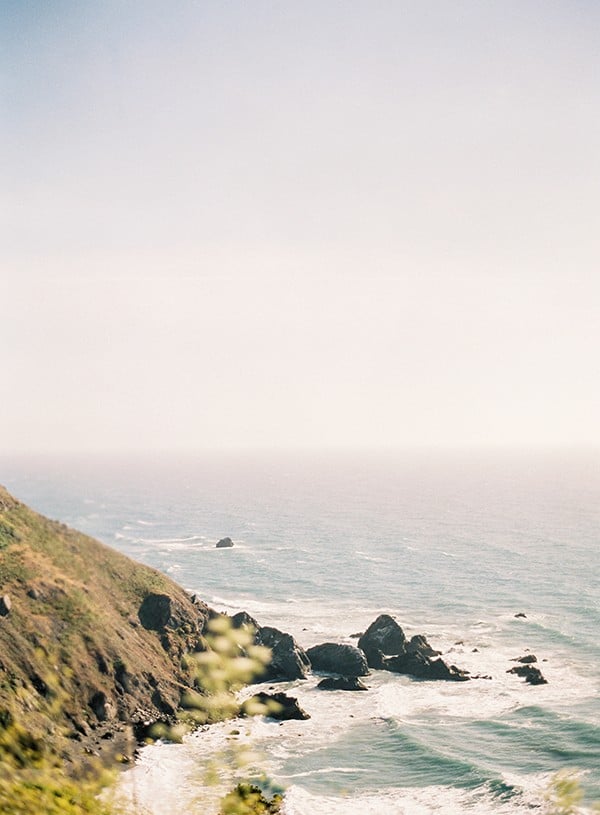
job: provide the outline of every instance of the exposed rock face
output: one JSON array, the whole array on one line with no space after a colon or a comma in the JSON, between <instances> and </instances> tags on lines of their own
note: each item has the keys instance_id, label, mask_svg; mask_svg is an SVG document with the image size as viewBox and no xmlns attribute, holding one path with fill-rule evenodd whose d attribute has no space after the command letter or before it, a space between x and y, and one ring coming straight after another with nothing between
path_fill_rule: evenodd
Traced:
<instances>
[{"instance_id":1,"label":"exposed rock face","mask_svg":"<svg viewBox=\"0 0 600 815\"><path fill-rule=\"evenodd\" d=\"M11 612L12 603L9 595L7 594L0 597L0 616L6 616Z\"/></svg>"},{"instance_id":2,"label":"exposed rock face","mask_svg":"<svg viewBox=\"0 0 600 815\"><path fill-rule=\"evenodd\" d=\"M353 645L333 643L328 642L309 648L306 653L314 670L329 672L351 676L364 676L370 674L365 653Z\"/></svg>"},{"instance_id":3,"label":"exposed rock face","mask_svg":"<svg viewBox=\"0 0 600 815\"><path fill-rule=\"evenodd\" d=\"M301 679L306 677L311 668L311 663L304 649L298 645L294 638L289 634L282 632L275 628L265 626L259 629L256 636L256 643L271 648L272 658L261 680L270 679Z\"/></svg>"},{"instance_id":4,"label":"exposed rock face","mask_svg":"<svg viewBox=\"0 0 600 815\"><path fill-rule=\"evenodd\" d=\"M317 688L324 690L337 690L360 691L368 690L368 688L358 676L330 676L323 679L318 683Z\"/></svg>"},{"instance_id":5,"label":"exposed rock face","mask_svg":"<svg viewBox=\"0 0 600 815\"><path fill-rule=\"evenodd\" d=\"M173 631L184 632L192 637L199 637L203 630L206 622L212 613L210 609L199 601L193 602L190 597L189 603L184 603L167 594L159 593L150 593L143 600L138 611L139 620L145 629L163 634L163 645L166 651L170 649L167 629Z\"/></svg>"},{"instance_id":6,"label":"exposed rock face","mask_svg":"<svg viewBox=\"0 0 600 815\"><path fill-rule=\"evenodd\" d=\"M92 710L99 721L107 721L115 718L116 712L114 704L109 700L104 692L98 691L93 695L89 701L89 705Z\"/></svg>"},{"instance_id":7,"label":"exposed rock face","mask_svg":"<svg viewBox=\"0 0 600 815\"><path fill-rule=\"evenodd\" d=\"M382 655L393 655L403 653L405 649L406 637L402 629L393 617L387 614L382 614L372 623L358 641L358 648L364 652L369 666L375 668L383 668Z\"/></svg>"},{"instance_id":8,"label":"exposed rock face","mask_svg":"<svg viewBox=\"0 0 600 815\"><path fill-rule=\"evenodd\" d=\"M507 673L515 674L524 678L527 683L534 685L547 684L547 680L543 676L539 669L527 664L525 665L517 665L507 671Z\"/></svg>"},{"instance_id":9,"label":"exposed rock face","mask_svg":"<svg viewBox=\"0 0 600 815\"><path fill-rule=\"evenodd\" d=\"M280 721L293 719L306 720L311 716L299 706L297 699L280 692L272 694L261 692L242 703L241 711L242 715L253 715L252 710L253 706L259 705L266 710L265 715Z\"/></svg>"},{"instance_id":10,"label":"exposed rock face","mask_svg":"<svg viewBox=\"0 0 600 815\"><path fill-rule=\"evenodd\" d=\"M172 611L172 600L167 594L149 594L143 601L139 609L138 614L140 621L145 629L159 631L165 628L171 619Z\"/></svg>"},{"instance_id":11,"label":"exposed rock face","mask_svg":"<svg viewBox=\"0 0 600 815\"><path fill-rule=\"evenodd\" d=\"M216 547L217 548L230 548L234 546L234 544L231 538L229 537L224 537L217 542Z\"/></svg>"}]
</instances>

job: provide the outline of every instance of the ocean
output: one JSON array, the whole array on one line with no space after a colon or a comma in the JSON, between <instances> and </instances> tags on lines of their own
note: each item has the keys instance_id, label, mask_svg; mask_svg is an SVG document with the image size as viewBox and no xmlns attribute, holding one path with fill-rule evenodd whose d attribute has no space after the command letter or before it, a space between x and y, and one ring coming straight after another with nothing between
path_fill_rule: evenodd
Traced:
<instances>
[{"instance_id":1,"label":"ocean","mask_svg":"<svg viewBox=\"0 0 600 815\"><path fill-rule=\"evenodd\" d=\"M357 642L350 636L363 630L383 611L394 615L409 636L421 632L452 664L492 678L455 683L421 681L382 671L367 677L368 693L317 691L318 677L280 684L311 714L310 720L279 723L262 719L213 726L187 737L182 745L160 743L144 749L135 767L122 775L121 791L139 813L158 815L185 812L214 813L221 787L206 785L206 766L213 759L227 767L245 744L253 753L245 773L263 770L272 786L286 788L286 815L419 815L436 812L511 815L539 810L552 775L565 768L579 771L588 803L600 799L600 455L590 452L415 452L383 454L227 454L107 458L2 458L0 479L12 493L42 513L62 521L165 573L220 611L246 610L260 622L292 633L304 648L324 641ZM514 658L534 653L548 684L533 687L508 671ZM228 534L236 543L232 549L215 549L215 542ZM221 783L230 787L236 772L230 769Z\"/></svg>"}]
</instances>

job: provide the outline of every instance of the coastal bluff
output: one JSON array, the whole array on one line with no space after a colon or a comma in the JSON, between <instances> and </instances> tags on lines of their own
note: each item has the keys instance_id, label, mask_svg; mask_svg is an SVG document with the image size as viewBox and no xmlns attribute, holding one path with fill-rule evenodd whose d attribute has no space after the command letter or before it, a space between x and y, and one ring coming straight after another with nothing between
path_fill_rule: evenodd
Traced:
<instances>
[{"instance_id":1,"label":"coastal bluff","mask_svg":"<svg viewBox=\"0 0 600 815\"><path fill-rule=\"evenodd\" d=\"M107 763L129 760L149 723L173 720L183 693L193 685L193 677L185 665L184 654L202 647L202 633L213 611L158 571L137 563L94 539L38 514L0 487L0 591L2 611L0 618L0 726L16 721L27 731L36 747L57 755L64 764L76 766L87 757L95 756Z\"/></svg>"},{"instance_id":2,"label":"coastal bluff","mask_svg":"<svg viewBox=\"0 0 600 815\"><path fill-rule=\"evenodd\" d=\"M80 765L95 757L106 764L129 761L154 723L174 724L183 701L196 686L197 676L186 655L210 647L205 637L211 619L219 614L160 572L136 562L105 545L62 524L38 514L0 487L0 733L16 721L27 734L33 749L51 753L75 773ZM312 674L321 690L337 691L368 690L368 686L358 678L376 670L406 675L415 680L460 681L485 678L447 663L422 634L408 638L394 617L381 613L358 638L357 647L344 642L324 642L305 650L290 634L259 623L243 610L229 618L232 628L249 627L255 645L269 650L271 660L257 681L268 682L305 680ZM510 671L530 684L547 684L539 669L530 664L537 659L529 653L515 659Z\"/></svg>"}]
</instances>

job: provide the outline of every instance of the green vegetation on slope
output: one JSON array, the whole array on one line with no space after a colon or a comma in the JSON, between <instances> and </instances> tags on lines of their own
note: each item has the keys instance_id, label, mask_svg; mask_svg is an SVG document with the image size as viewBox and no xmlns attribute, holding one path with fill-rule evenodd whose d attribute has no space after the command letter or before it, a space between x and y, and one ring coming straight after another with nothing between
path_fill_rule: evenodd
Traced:
<instances>
[{"instance_id":1,"label":"green vegetation on slope","mask_svg":"<svg viewBox=\"0 0 600 815\"><path fill-rule=\"evenodd\" d=\"M17 722L35 739L40 751L55 755L75 772L95 754L111 759L118 753L129 754L133 747L133 726L174 716L182 695L194 682L183 655L197 647L209 613L205 605L192 602L186 592L160 573L136 563L88 537L37 514L0 488L0 598L0 722ZM146 600L145 614L139 611Z\"/></svg>"}]
</instances>

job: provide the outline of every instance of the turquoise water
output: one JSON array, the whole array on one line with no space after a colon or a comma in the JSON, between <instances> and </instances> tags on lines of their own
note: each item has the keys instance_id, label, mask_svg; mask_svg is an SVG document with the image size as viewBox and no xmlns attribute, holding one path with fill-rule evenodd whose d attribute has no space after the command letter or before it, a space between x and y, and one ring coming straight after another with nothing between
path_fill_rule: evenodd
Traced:
<instances>
[{"instance_id":1,"label":"turquoise water","mask_svg":"<svg viewBox=\"0 0 600 815\"><path fill-rule=\"evenodd\" d=\"M454 684L420 682L386 673L373 673L369 694L322 693L313 680L289 685L313 717L306 723L257 723L250 733L271 776L289 789L289 813L355 813L357 800L363 812L525 812L537 804L552 772L578 767L590 800L600 798L600 723L598 697L600 685L600 458L591 454L421 454L378 456L167 457L125 460L4 460L1 478L10 491L45 514L59 519L166 573L222 611L248 610L262 622L289 630L305 646L332 639L351 642L350 635L365 628L381 610L395 614L408 633L424 633L454 664L493 678ZM170 812L167 795L173 773L179 779L173 813L200 783L191 768L227 734L216 729L182 745L147 749L137 770L137 799L146 797L149 809L161 789L160 813ZM537 655L549 685L534 688L506 671L527 648ZM229 534L237 544L232 550L215 550L215 541Z\"/></svg>"}]
</instances>

